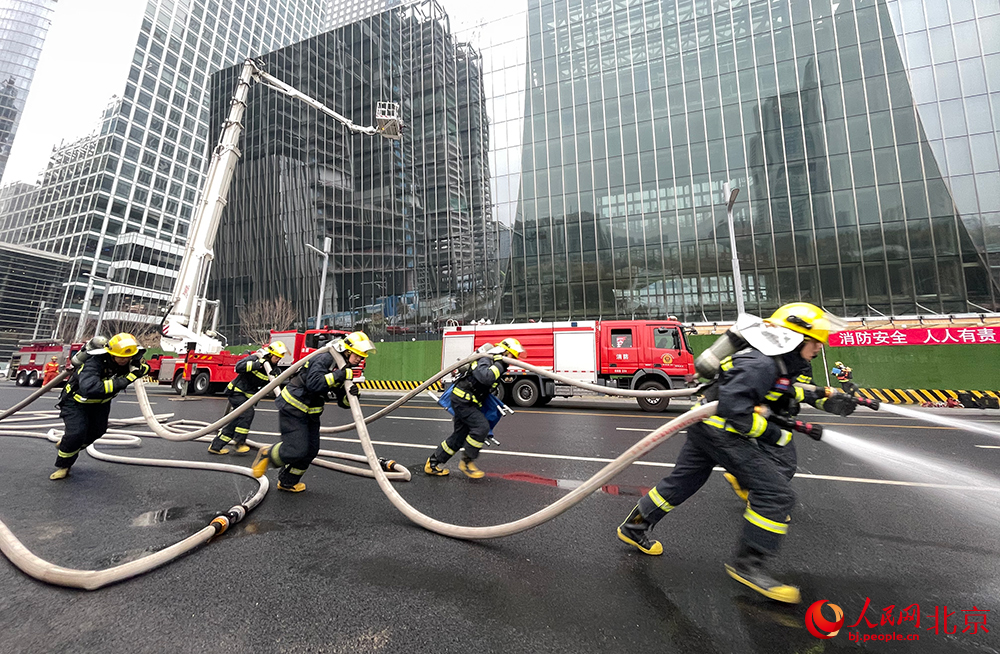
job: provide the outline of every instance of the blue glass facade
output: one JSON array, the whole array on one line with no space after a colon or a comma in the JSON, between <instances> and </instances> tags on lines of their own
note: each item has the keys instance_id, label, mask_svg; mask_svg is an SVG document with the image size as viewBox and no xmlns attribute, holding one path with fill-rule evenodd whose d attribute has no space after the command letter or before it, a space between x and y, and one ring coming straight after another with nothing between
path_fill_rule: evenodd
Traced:
<instances>
[{"instance_id":1,"label":"blue glass facade","mask_svg":"<svg viewBox=\"0 0 1000 654\"><path fill-rule=\"evenodd\" d=\"M908 9L884 1L608 0L531 0L527 10L527 46L520 190L502 318L521 320L674 315L686 320L716 320L735 317L730 241L721 189L725 180L742 189L735 206L735 233L747 311L763 314L787 301L810 300L846 316L998 310L999 185L996 181L997 106L986 79L996 75L996 3L918 3L926 18L925 33L946 27L953 39L975 29L978 44L931 52L927 66L937 86L928 94L909 47L901 52L899 32L910 45ZM927 127L932 108L938 106L939 126Z\"/></svg>"}]
</instances>

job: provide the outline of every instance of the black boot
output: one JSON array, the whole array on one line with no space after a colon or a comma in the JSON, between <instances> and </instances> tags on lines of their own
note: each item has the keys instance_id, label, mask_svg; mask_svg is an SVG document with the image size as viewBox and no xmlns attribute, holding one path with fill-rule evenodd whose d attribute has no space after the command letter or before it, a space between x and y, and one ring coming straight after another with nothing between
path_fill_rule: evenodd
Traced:
<instances>
[{"instance_id":1,"label":"black boot","mask_svg":"<svg viewBox=\"0 0 1000 654\"><path fill-rule=\"evenodd\" d=\"M733 563L726 565L727 573L734 579L770 599L795 605L801 601L801 596L798 588L775 580L767 571L765 566L767 555L751 548L746 543L741 543L736 559Z\"/></svg>"},{"instance_id":2,"label":"black boot","mask_svg":"<svg viewBox=\"0 0 1000 654\"><path fill-rule=\"evenodd\" d=\"M658 541L649 539L648 531L654 526L644 519L637 504L629 515L619 527L617 533L619 539L638 548L641 552L651 555L661 555L663 551L662 544Z\"/></svg>"}]
</instances>

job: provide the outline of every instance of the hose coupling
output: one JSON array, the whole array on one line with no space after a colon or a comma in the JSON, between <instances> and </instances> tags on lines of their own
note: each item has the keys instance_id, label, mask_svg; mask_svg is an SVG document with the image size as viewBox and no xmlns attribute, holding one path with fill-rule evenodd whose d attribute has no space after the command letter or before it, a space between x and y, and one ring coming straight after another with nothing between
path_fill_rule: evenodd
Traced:
<instances>
[{"instance_id":1,"label":"hose coupling","mask_svg":"<svg viewBox=\"0 0 1000 654\"><path fill-rule=\"evenodd\" d=\"M219 515L212 520L210 524L215 530L215 535L217 536L223 534L228 529L230 522L228 517L224 515Z\"/></svg>"},{"instance_id":2,"label":"hose coupling","mask_svg":"<svg viewBox=\"0 0 1000 654\"><path fill-rule=\"evenodd\" d=\"M396 464L395 460L387 459L378 456L378 461L382 470L385 472L393 472L395 464Z\"/></svg>"},{"instance_id":3,"label":"hose coupling","mask_svg":"<svg viewBox=\"0 0 1000 654\"><path fill-rule=\"evenodd\" d=\"M231 508L226 514L226 515L231 523L234 524L242 520L245 516L247 512L245 507L242 505L236 505Z\"/></svg>"},{"instance_id":4,"label":"hose coupling","mask_svg":"<svg viewBox=\"0 0 1000 654\"><path fill-rule=\"evenodd\" d=\"M876 399L870 399L865 397L859 396L855 396L854 399L857 405L866 407L872 410L878 411L880 407L880 401Z\"/></svg>"}]
</instances>

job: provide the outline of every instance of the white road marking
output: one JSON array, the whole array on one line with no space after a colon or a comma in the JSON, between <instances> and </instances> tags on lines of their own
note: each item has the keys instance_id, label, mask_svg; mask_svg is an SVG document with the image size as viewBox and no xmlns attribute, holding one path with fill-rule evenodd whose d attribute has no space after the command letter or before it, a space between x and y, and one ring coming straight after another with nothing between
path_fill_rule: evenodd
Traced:
<instances>
[{"instance_id":1,"label":"white road marking","mask_svg":"<svg viewBox=\"0 0 1000 654\"><path fill-rule=\"evenodd\" d=\"M978 448L989 449L1000 449L1000 446L990 445L976 445L974 446Z\"/></svg>"},{"instance_id":2,"label":"white road marking","mask_svg":"<svg viewBox=\"0 0 1000 654\"><path fill-rule=\"evenodd\" d=\"M390 415L384 417L389 419L406 420L431 421L444 422L450 423L454 421L450 418L430 418L420 417L398 416L394 416Z\"/></svg>"}]
</instances>

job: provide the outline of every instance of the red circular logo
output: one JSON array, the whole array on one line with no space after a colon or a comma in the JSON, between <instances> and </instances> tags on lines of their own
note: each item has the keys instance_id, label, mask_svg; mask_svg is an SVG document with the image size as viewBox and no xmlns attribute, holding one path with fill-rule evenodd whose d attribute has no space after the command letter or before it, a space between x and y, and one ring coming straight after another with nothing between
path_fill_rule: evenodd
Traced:
<instances>
[{"instance_id":1,"label":"red circular logo","mask_svg":"<svg viewBox=\"0 0 1000 654\"><path fill-rule=\"evenodd\" d=\"M821 610L822 606L828 602L828 600L821 600L812 604L807 610L805 616L805 625L808 631L814 636L821 639L828 639L837 635L844 623L844 615L842 609L837 605L830 603L829 606L834 610L834 619L832 622L823 617Z\"/></svg>"}]
</instances>

